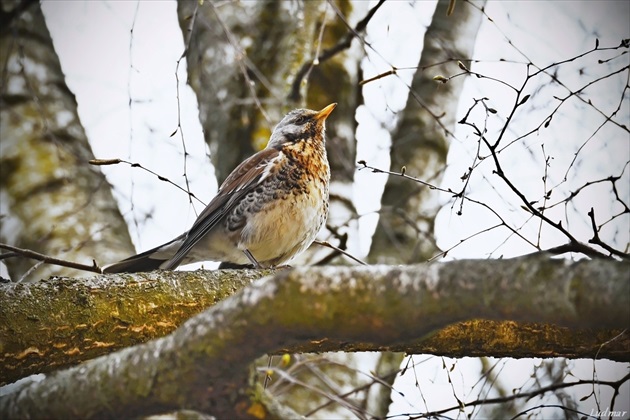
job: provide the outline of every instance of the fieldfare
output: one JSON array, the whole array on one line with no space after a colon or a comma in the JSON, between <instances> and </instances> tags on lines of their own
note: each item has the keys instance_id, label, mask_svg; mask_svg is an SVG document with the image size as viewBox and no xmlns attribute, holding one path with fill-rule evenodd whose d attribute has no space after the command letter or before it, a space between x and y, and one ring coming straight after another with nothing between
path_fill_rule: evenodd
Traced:
<instances>
[{"instance_id":1,"label":"fieldfare","mask_svg":"<svg viewBox=\"0 0 630 420\"><path fill-rule=\"evenodd\" d=\"M252 265L257 268L278 266L287 262L310 246L327 218L329 203L329 187L330 171L325 146L325 121L336 106L334 102L319 111L296 109L287 114L274 129L267 146L237 166L221 185L216 195L199 216L189 231L164 244L150 250L105 267L104 273L140 272L162 269L174 269L182 264L204 261L222 261L222 267Z\"/></svg>"}]
</instances>

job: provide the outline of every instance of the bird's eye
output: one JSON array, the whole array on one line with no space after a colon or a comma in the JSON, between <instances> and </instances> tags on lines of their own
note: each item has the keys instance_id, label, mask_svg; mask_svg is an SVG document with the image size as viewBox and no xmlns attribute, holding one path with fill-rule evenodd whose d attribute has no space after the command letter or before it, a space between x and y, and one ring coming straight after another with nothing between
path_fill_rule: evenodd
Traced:
<instances>
[{"instance_id":1,"label":"bird's eye","mask_svg":"<svg viewBox=\"0 0 630 420\"><path fill-rule=\"evenodd\" d=\"M295 120L295 124L298 125L303 125L305 122L306 124L307 118L304 116L298 116Z\"/></svg>"}]
</instances>

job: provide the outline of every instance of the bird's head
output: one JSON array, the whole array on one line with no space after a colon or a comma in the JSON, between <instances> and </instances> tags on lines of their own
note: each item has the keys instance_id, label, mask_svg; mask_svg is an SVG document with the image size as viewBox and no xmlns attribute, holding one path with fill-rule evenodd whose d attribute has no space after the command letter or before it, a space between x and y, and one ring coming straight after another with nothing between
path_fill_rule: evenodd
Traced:
<instances>
[{"instance_id":1,"label":"bird's head","mask_svg":"<svg viewBox=\"0 0 630 420\"><path fill-rule=\"evenodd\" d=\"M287 143L297 143L301 141L324 141L325 121L337 104L333 103L319 111L315 111L307 109L297 109L290 112L280 121L273 131L269 142L266 148L280 148Z\"/></svg>"}]
</instances>

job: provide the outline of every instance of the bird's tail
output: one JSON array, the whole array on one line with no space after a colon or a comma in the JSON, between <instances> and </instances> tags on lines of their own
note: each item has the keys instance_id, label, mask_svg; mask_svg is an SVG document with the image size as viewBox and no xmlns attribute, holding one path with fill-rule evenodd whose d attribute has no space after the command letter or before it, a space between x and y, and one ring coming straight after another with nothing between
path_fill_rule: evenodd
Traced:
<instances>
[{"instance_id":1,"label":"bird's tail","mask_svg":"<svg viewBox=\"0 0 630 420\"><path fill-rule=\"evenodd\" d=\"M134 255L118 262L108 265L103 268L103 273L109 274L112 273L131 273L152 271L161 268L161 265L170 260L178 249L184 235L150 250L144 252L140 254Z\"/></svg>"},{"instance_id":2,"label":"bird's tail","mask_svg":"<svg viewBox=\"0 0 630 420\"><path fill-rule=\"evenodd\" d=\"M138 254L140 255L135 255L121 261L108 265L103 268L103 273L109 274L114 273L131 273L152 271L160 268L160 265L168 260L153 259L148 255Z\"/></svg>"}]
</instances>

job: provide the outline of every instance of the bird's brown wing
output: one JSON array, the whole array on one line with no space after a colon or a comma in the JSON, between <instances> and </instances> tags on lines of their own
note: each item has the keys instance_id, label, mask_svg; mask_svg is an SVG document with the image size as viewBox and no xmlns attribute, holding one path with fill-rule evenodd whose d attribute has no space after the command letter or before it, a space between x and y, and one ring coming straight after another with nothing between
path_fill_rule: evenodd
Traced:
<instances>
[{"instance_id":1,"label":"bird's brown wing","mask_svg":"<svg viewBox=\"0 0 630 420\"><path fill-rule=\"evenodd\" d=\"M250 157L235 168L222 184L217 194L199 216L187 234L184 241L176 253L162 268L167 269L173 269L177 267L196 244L229 213L240 200L257 186L268 174L265 170L269 162L278 156L279 151L275 149L265 149Z\"/></svg>"}]
</instances>

